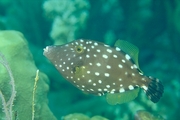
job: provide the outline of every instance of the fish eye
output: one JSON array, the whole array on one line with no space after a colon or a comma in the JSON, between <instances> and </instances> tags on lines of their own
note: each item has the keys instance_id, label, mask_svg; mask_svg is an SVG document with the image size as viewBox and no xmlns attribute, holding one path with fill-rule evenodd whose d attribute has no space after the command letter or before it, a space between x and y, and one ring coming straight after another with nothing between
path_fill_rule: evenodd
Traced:
<instances>
[{"instance_id":1,"label":"fish eye","mask_svg":"<svg viewBox=\"0 0 180 120\"><path fill-rule=\"evenodd\" d=\"M76 46L75 48L76 52L81 53L83 52L83 47L81 46Z\"/></svg>"}]
</instances>

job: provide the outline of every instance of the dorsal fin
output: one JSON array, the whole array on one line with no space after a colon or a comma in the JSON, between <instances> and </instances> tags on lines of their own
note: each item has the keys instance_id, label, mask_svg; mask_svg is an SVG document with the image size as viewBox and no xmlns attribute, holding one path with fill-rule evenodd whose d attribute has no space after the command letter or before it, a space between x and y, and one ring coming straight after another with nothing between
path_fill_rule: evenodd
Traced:
<instances>
[{"instance_id":1,"label":"dorsal fin","mask_svg":"<svg viewBox=\"0 0 180 120\"><path fill-rule=\"evenodd\" d=\"M139 69L140 71L138 60L139 51L138 47L127 41L121 40L117 40L114 46L119 48L126 53L131 56L132 59Z\"/></svg>"},{"instance_id":2,"label":"dorsal fin","mask_svg":"<svg viewBox=\"0 0 180 120\"><path fill-rule=\"evenodd\" d=\"M135 90L131 90L121 93L112 93L114 94L110 93L107 93L106 96L106 102L107 100L108 104L113 105L120 104L132 101L133 100L138 96L139 91L139 87L137 88L133 89Z\"/></svg>"}]
</instances>

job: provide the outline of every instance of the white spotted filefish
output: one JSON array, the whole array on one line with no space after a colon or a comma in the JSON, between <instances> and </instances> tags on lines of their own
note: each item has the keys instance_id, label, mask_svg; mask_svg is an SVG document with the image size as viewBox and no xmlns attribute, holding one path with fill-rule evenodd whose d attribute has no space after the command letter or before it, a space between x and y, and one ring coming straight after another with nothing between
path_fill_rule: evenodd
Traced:
<instances>
[{"instance_id":1,"label":"white spotted filefish","mask_svg":"<svg viewBox=\"0 0 180 120\"><path fill-rule=\"evenodd\" d=\"M155 103L158 102L162 95L164 89L162 83L158 79L143 75L142 71L139 69L138 60L138 48L130 43L126 41L119 40L115 43L115 47L110 47L110 46L100 42L90 40L86 40L80 39L81 40L76 40L64 45L60 45L48 46L44 49L44 55L50 60L65 79L66 79L82 91L84 92L101 96L107 93L108 94L124 93L125 94L138 88L142 88L150 100ZM136 97L135 95L133 99Z\"/></svg>"}]
</instances>

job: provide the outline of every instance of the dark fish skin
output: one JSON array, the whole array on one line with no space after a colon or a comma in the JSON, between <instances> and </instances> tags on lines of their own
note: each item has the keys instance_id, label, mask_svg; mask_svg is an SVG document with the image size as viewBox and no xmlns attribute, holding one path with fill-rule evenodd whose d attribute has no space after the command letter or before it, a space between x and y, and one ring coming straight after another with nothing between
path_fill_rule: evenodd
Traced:
<instances>
[{"instance_id":1,"label":"dark fish skin","mask_svg":"<svg viewBox=\"0 0 180 120\"><path fill-rule=\"evenodd\" d=\"M104 93L122 93L127 91L132 90L137 87L141 87L144 91L150 100L155 103L158 102L162 95L164 90L163 86L159 80L151 77L145 76L143 74L135 63L130 56L118 47L111 47L102 43L96 41L88 40L84 40L80 39L69 43L64 45L48 46L44 49L44 55L50 60L65 79L66 79L78 88L83 91L89 93L97 95L104 95Z\"/></svg>"}]
</instances>

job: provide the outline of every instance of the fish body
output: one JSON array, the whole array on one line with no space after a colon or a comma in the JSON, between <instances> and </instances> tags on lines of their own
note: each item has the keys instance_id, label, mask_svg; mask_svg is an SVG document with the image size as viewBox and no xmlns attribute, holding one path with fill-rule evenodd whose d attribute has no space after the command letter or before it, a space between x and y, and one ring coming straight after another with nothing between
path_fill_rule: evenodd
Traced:
<instances>
[{"instance_id":1,"label":"fish body","mask_svg":"<svg viewBox=\"0 0 180 120\"><path fill-rule=\"evenodd\" d=\"M126 48L120 47L124 44L130 45L126 42L121 41L114 47L110 47L110 46L100 42L89 40L85 40L81 39L69 43L64 45L48 46L44 49L44 55L50 60L65 79L66 79L82 91L92 94L98 95L100 96L106 93L114 94L115 93L125 93L126 91L130 91L135 89L139 87L143 89L148 97L152 102L158 102L161 97L163 93L163 86L159 80L154 78L143 75L143 74L139 68L138 63L134 58L137 54L126 53L128 46ZM134 46L131 43L130 46Z\"/></svg>"}]
</instances>

